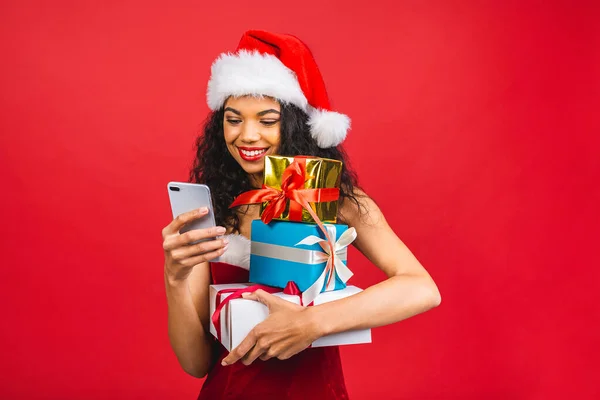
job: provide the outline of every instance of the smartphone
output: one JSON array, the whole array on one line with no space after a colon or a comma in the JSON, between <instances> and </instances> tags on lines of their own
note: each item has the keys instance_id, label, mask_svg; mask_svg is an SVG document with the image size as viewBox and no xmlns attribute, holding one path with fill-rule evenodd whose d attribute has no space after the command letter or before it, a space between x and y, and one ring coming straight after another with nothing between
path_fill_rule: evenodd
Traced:
<instances>
[{"instance_id":1,"label":"smartphone","mask_svg":"<svg viewBox=\"0 0 600 400\"><path fill-rule=\"evenodd\" d=\"M174 218L181 214L203 207L209 208L207 214L185 225L180 230L180 234L191 230L208 228L216 226L213 206L209 187L203 184L188 183L182 182L169 182L167 186L173 217ZM215 238L209 238L190 243L193 244L208 240L212 240Z\"/></svg>"}]
</instances>

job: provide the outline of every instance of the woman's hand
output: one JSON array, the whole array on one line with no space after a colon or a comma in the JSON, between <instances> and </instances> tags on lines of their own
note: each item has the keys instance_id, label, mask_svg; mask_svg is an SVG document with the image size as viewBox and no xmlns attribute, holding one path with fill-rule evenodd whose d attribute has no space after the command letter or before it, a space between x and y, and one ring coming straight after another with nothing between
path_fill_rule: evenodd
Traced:
<instances>
[{"instance_id":1,"label":"woman's hand","mask_svg":"<svg viewBox=\"0 0 600 400\"><path fill-rule=\"evenodd\" d=\"M266 360L273 358L277 358L281 360L287 359L305 349L321 336L319 325L308 308L287 301L259 289L255 292L242 294L244 298L259 301L268 307L270 314L266 320L257 325L239 345L222 361L222 365L229 365L241 360L244 365L249 365L257 359Z\"/></svg>"},{"instance_id":2,"label":"woman's hand","mask_svg":"<svg viewBox=\"0 0 600 400\"><path fill-rule=\"evenodd\" d=\"M170 281L180 281L185 280L195 266L201 263L209 261L223 254L227 246L227 239L222 239L210 240L195 244L189 244L199 240L213 238L226 232L225 228L219 227L191 230L182 234L179 233L180 229L186 224L196 219L206 216L208 212L208 208L205 207L179 215L170 224L163 229L162 233L165 258L165 273Z\"/></svg>"}]
</instances>

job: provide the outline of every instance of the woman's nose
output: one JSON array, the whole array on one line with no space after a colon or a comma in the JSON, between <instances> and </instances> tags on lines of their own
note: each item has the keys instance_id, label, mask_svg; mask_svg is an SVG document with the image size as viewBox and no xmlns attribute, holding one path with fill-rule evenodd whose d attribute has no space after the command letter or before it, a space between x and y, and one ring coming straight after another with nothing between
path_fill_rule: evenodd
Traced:
<instances>
[{"instance_id":1,"label":"woman's nose","mask_svg":"<svg viewBox=\"0 0 600 400\"><path fill-rule=\"evenodd\" d=\"M258 127L254 124L250 123L246 123L242 125L242 130L241 132L240 137L243 142L250 143L255 142L260 140L261 136Z\"/></svg>"}]
</instances>

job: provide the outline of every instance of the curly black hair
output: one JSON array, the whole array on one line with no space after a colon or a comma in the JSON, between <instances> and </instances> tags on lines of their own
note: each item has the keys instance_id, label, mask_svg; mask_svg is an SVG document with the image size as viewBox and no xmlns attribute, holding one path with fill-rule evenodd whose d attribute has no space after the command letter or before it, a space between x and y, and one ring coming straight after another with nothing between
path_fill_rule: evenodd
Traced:
<instances>
[{"instance_id":1,"label":"curly black hair","mask_svg":"<svg viewBox=\"0 0 600 400\"><path fill-rule=\"evenodd\" d=\"M226 146L223 129L224 112L222 108L209 114L204 126L203 133L195 140L196 156L191 169L189 179L193 183L202 183L208 185L211 191L217 225L231 227L234 232L239 232L239 218L234 209L228 207L238 195L246 191L255 189L251 184L247 174L229 152ZM343 162L340 189L340 207L344 200L349 199L355 203L360 210L361 206L355 193L355 188L359 188L356 174L350 167L346 153L341 146L328 148L320 148L310 134L307 114L295 105L280 102L281 108L280 143L278 154L285 156L305 155L339 160Z\"/></svg>"}]
</instances>

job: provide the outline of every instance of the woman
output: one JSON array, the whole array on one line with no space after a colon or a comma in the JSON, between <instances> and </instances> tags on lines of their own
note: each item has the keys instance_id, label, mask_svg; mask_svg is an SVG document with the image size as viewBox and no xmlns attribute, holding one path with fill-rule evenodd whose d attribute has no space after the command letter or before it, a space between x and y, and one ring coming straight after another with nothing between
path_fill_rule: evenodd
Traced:
<instances>
[{"instance_id":1,"label":"woman","mask_svg":"<svg viewBox=\"0 0 600 400\"><path fill-rule=\"evenodd\" d=\"M206 210L197 210L178 217L163 229L165 260L165 281L169 313L168 320L171 345L185 371L196 377L208 376L198 399L308 398L347 399L338 347L306 348L320 336L353 329L371 328L397 322L437 306L440 302L440 295L433 280L410 251L394 233L375 203L356 186L356 180L339 145L343 140L349 127L349 118L331 110L321 76L309 50L295 37L260 31L245 32L235 53L222 55L213 65L208 88L208 103L213 111L197 144L197 156L190 181L207 183L212 191L218 227L178 234L183 225L206 214ZM260 290L244 297L262 302L269 307L270 316L253 330L240 345L228 354L209 332L208 288L210 284L247 279L247 271L230 265L247 268L251 220L259 218L259 205L242 206L232 210L228 207L239 194L261 186L265 155L309 155L344 161L340 192L339 222L356 228L358 237L353 244L375 265L387 275L388 279L358 294L336 302L306 308L287 302ZM219 238L188 246L197 239ZM221 264L209 263L220 256Z\"/></svg>"}]
</instances>

